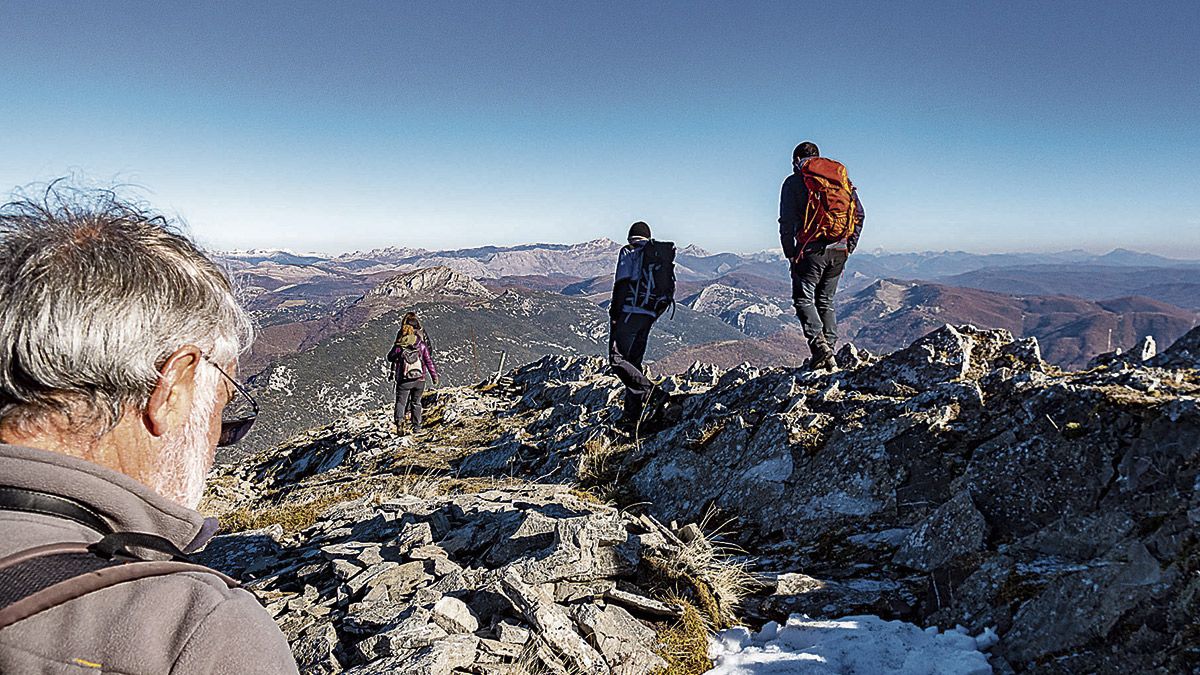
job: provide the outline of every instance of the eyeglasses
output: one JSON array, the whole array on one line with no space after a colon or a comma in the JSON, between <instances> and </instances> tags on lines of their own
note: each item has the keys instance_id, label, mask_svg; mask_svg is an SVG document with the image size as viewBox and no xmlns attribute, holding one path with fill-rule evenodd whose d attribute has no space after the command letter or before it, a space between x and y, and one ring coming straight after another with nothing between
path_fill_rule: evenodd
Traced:
<instances>
[{"instance_id":1,"label":"eyeglasses","mask_svg":"<svg viewBox=\"0 0 1200 675\"><path fill-rule=\"evenodd\" d=\"M260 408L254 398L241 384L231 377L218 365L206 355L202 355L205 361L217 369L224 378L230 382L238 393L248 401L251 407L249 414L240 416L230 420L222 419L222 424L220 436L217 445L223 447L234 445L247 435L256 420Z\"/></svg>"}]
</instances>

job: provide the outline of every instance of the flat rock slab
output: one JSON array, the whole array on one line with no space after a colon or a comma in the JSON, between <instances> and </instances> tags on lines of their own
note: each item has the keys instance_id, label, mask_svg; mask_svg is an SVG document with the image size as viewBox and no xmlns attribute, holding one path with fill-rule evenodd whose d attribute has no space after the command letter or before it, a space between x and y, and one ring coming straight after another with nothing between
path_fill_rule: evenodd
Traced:
<instances>
[{"instance_id":1,"label":"flat rock slab","mask_svg":"<svg viewBox=\"0 0 1200 675\"><path fill-rule=\"evenodd\" d=\"M655 653L656 635L653 630L639 622L623 609L614 605L609 605L603 608L585 604L573 607L572 616L590 642L603 656L613 673L619 675L638 675L666 668L667 663Z\"/></svg>"},{"instance_id":2,"label":"flat rock slab","mask_svg":"<svg viewBox=\"0 0 1200 675\"><path fill-rule=\"evenodd\" d=\"M969 494L965 491L959 493L949 501L941 505L922 522L914 528L901 545L893 559L897 564L925 572L931 572L961 555L978 551L983 549L987 531L987 523L975 506Z\"/></svg>"}]
</instances>

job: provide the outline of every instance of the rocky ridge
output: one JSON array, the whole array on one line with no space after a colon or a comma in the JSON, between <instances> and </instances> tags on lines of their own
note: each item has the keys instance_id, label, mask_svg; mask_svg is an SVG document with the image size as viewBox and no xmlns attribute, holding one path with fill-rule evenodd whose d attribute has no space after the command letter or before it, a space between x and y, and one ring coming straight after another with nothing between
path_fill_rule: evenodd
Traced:
<instances>
[{"instance_id":1,"label":"rocky ridge","mask_svg":"<svg viewBox=\"0 0 1200 675\"><path fill-rule=\"evenodd\" d=\"M368 298L386 298L392 302L413 304L420 302L474 301L489 300L495 295L473 278L447 267L431 267L403 273L392 277L382 282L367 293Z\"/></svg>"},{"instance_id":2,"label":"rocky ridge","mask_svg":"<svg viewBox=\"0 0 1200 675\"><path fill-rule=\"evenodd\" d=\"M619 389L598 358L559 356L516 369L497 386L439 391L429 433L414 443L391 436L385 411L361 414L307 434L217 475L208 509L237 516L277 508L289 513L333 505L287 535L278 527L221 537L209 548L209 560L238 574L269 603L309 673L356 667L359 672L527 672L540 667L551 672L651 672L665 655L663 632L690 601L716 622L735 613L752 625L797 612L827 618L864 613L979 632L992 627L1002 636L991 657L995 672L1188 672L1200 664L1200 384L1197 329L1149 360L1117 360L1080 372L1064 372L1043 362L1036 340L964 326L946 326L883 358L844 345L834 374L744 366L723 370L699 364L663 383L682 402L674 419L655 435L625 440L608 429ZM745 550L736 560L720 556L704 532L721 523L727 539ZM753 570L757 587L733 607L750 582L721 571ZM636 654L611 652L618 643Z\"/></svg>"}]
</instances>

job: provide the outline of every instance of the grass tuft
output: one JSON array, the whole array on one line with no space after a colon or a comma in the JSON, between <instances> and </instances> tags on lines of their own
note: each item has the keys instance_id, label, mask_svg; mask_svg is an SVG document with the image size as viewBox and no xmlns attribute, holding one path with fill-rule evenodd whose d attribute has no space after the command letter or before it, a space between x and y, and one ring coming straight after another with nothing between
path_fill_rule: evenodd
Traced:
<instances>
[{"instance_id":1,"label":"grass tuft","mask_svg":"<svg viewBox=\"0 0 1200 675\"><path fill-rule=\"evenodd\" d=\"M610 460L622 450L608 436L602 433L597 433L584 442L579 456L577 473L579 480L585 483L600 482L605 477L607 465Z\"/></svg>"},{"instance_id":2,"label":"grass tuft","mask_svg":"<svg viewBox=\"0 0 1200 675\"><path fill-rule=\"evenodd\" d=\"M278 524L289 534L299 532L311 526L332 506L361 497L366 490L351 489L344 492L328 494L302 503L287 503L255 509L242 507L222 515L219 519L223 532L229 533L260 529Z\"/></svg>"},{"instance_id":3,"label":"grass tuft","mask_svg":"<svg viewBox=\"0 0 1200 675\"><path fill-rule=\"evenodd\" d=\"M686 594L714 628L723 629L736 624L735 609L739 603L758 583L747 570L748 563L734 558L741 550L716 540L720 530L710 528L710 517L706 516L699 525L701 533L690 541L685 543L668 558L649 556L644 559L652 574L674 587L674 592ZM704 533L707 528L711 533Z\"/></svg>"},{"instance_id":4,"label":"grass tuft","mask_svg":"<svg viewBox=\"0 0 1200 675\"><path fill-rule=\"evenodd\" d=\"M657 675L699 675L712 668L712 662L708 657L709 638L711 633L710 627L700 610L687 600L677 597L671 597L667 601L682 607L682 616L677 622L660 629L657 636L661 647L658 653L668 664L667 668L658 670Z\"/></svg>"}]
</instances>

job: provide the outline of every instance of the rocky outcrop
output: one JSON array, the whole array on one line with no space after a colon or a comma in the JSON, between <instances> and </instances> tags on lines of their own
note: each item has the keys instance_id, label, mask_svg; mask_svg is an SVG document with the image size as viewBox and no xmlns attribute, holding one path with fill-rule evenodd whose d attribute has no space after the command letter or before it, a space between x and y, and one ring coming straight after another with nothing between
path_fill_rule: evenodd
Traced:
<instances>
[{"instance_id":1,"label":"rocky outcrop","mask_svg":"<svg viewBox=\"0 0 1200 675\"><path fill-rule=\"evenodd\" d=\"M883 358L845 344L834 373L744 365L724 371L699 364L662 383L679 404L663 429L630 440L610 430L621 389L601 358L552 356L522 367L483 389L443 389L431 411L430 433L417 442L396 440L387 429L386 410L355 416L224 472L209 498L215 504L311 495L370 476L404 480L400 492L374 489L361 499L336 506L305 530L285 536L279 528L219 538L206 554L262 594L312 673L344 666L360 672L504 672L501 668L533 658L550 672L650 672L660 659L650 626L677 611L655 594L647 561L674 556L697 529L656 527L654 523L725 523L725 535L743 548L762 586L737 611L753 625L799 613L822 619L861 614L1001 635L991 661L998 672L1188 672L1200 658L1200 535L1200 376L1196 369L1196 331L1149 360L1103 364L1085 372L1064 372L1043 362L1037 340L965 326L946 326ZM457 482L463 494L414 495L414 469ZM581 485L627 508L622 512L573 496L571 485Z\"/></svg>"},{"instance_id":2,"label":"rocky outcrop","mask_svg":"<svg viewBox=\"0 0 1200 675\"><path fill-rule=\"evenodd\" d=\"M647 673L663 666L655 631L634 616L657 604L637 587L639 565L646 556L669 558L676 553L664 537L615 509L586 502L557 486L524 485L470 494L423 498L406 495L388 499L374 493L333 507L304 531L284 538L279 527L220 536L200 555L200 561L234 574L263 599L292 644L303 672L408 673L450 673L485 666L476 672L499 673L520 663L550 673Z\"/></svg>"},{"instance_id":3,"label":"rocky outcrop","mask_svg":"<svg viewBox=\"0 0 1200 675\"><path fill-rule=\"evenodd\" d=\"M1148 364L1125 362L1078 373L1062 372L1042 362L1036 340L965 326L947 326L880 360L847 347L838 359L848 369L828 375L800 370L739 368L689 384L681 421L610 460L609 476L620 475L628 502L637 502L662 520L697 521L716 512L770 577L803 572L809 585L783 584L746 604L748 613L781 620L793 611L822 617L864 611L921 623L1000 630L996 666L1035 671L1049 659L1086 671L1172 667L1198 657L1200 636L1184 627L1200 612L1195 573L1200 567L1200 385L1186 339ZM602 422L607 403L588 394L605 379L555 380L540 366L522 372L522 404L538 416L508 470L578 478L572 464L591 429ZM672 378L668 387L683 386L685 378Z\"/></svg>"},{"instance_id":4,"label":"rocky outcrop","mask_svg":"<svg viewBox=\"0 0 1200 675\"><path fill-rule=\"evenodd\" d=\"M384 281L371 290L366 297L373 299L385 299L398 304L414 304L420 302L459 301L473 301L490 299L495 295L469 275L444 266L437 266L399 274Z\"/></svg>"},{"instance_id":5,"label":"rocky outcrop","mask_svg":"<svg viewBox=\"0 0 1200 675\"><path fill-rule=\"evenodd\" d=\"M771 335L781 330L788 323L780 319L785 313L777 302L746 290L719 283L714 283L705 287L699 292L683 300L683 304L697 311L707 313L717 317L753 337L761 337Z\"/></svg>"},{"instance_id":6,"label":"rocky outcrop","mask_svg":"<svg viewBox=\"0 0 1200 675\"><path fill-rule=\"evenodd\" d=\"M1162 368L1185 369L1200 369L1200 325L1179 339L1166 351L1155 356L1149 361L1149 365Z\"/></svg>"}]
</instances>

